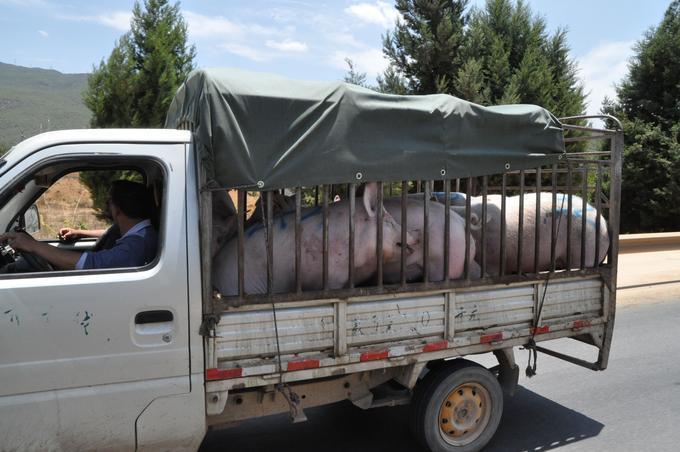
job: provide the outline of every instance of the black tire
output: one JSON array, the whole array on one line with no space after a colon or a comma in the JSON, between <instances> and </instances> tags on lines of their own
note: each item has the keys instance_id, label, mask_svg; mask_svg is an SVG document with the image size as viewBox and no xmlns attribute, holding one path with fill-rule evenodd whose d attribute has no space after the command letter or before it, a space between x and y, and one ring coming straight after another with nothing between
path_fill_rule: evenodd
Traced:
<instances>
[{"instance_id":1,"label":"black tire","mask_svg":"<svg viewBox=\"0 0 680 452\"><path fill-rule=\"evenodd\" d=\"M456 359L428 373L423 380L417 384L412 404L411 419L411 428L417 440L428 450L435 452L471 452L481 450L491 439L496 431L501 419L503 407L503 396L502 389L496 377L487 369L475 363L461 359Z\"/></svg>"}]
</instances>

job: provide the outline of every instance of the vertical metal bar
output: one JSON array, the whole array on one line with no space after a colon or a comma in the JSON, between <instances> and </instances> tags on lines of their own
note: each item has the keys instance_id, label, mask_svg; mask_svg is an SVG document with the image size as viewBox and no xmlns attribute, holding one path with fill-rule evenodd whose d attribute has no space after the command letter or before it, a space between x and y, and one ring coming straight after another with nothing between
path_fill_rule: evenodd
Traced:
<instances>
[{"instance_id":1,"label":"vertical metal bar","mask_svg":"<svg viewBox=\"0 0 680 452\"><path fill-rule=\"evenodd\" d=\"M421 181L419 180L417 181L416 182L416 193L420 193L421 191Z\"/></svg>"},{"instance_id":2,"label":"vertical metal bar","mask_svg":"<svg viewBox=\"0 0 680 452\"><path fill-rule=\"evenodd\" d=\"M348 272L349 288L354 288L355 248L355 218L356 196L356 184L352 183L349 187L349 255Z\"/></svg>"},{"instance_id":3,"label":"vertical metal bar","mask_svg":"<svg viewBox=\"0 0 680 452\"><path fill-rule=\"evenodd\" d=\"M487 218L488 214L487 209L488 185L488 176L483 176L482 197L482 217L481 240L481 275L483 278L486 274L487 260L486 246L487 236L486 232L487 226ZM467 199L466 201L466 207L467 205Z\"/></svg>"},{"instance_id":4,"label":"vertical metal bar","mask_svg":"<svg viewBox=\"0 0 680 452\"><path fill-rule=\"evenodd\" d=\"M402 242L400 258L400 278L402 287L406 284L406 277L405 268L407 240L407 232L408 228L407 217L407 205L408 181L402 181L401 204L401 244Z\"/></svg>"},{"instance_id":5,"label":"vertical metal bar","mask_svg":"<svg viewBox=\"0 0 680 452\"><path fill-rule=\"evenodd\" d=\"M328 250L329 244L329 235L328 231L329 223L328 215L329 195L329 185L323 185L323 201L322 199L323 207L323 241L322 264L322 286L324 291L328 289L328 276L329 270L328 266L329 254Z\"/></svg>"},{"instance_id":6,"label":"vertical metal bar","mask_svg":"<svg viewBox=\"0 0 680 452\"><path fill-rule=\"evenodd\" d=\"M458 178L456 178L456 192L460 192L460 179Z\"/></svg>"},{"instance_id":7,"label":"vertical metal bar","mask_svg":"<svg viewBox=\"0 0 680 452\"><path fill-rule=\"evenodd\" d=\"M580 268L583 269L585 268L585 256L587 233L586 235L587 219L587 210L588 188L588 171L587 164L582 164L583 170L582 193L581 227L581 251Z\"/></svg>"},{"instance_id":8,"label":"vertical metal bar","mask_svg":"<svg viewBox=\"0 0 680 452\"><path fill-rule=\"evenodd\" d=\"M317 184L314 189L314 205L317 206L318 206L319 202L319 187Z\"/></svg>"},{"instance_id":9,"label":"vertical metal bar","mask_svg":"<svg viewBox=\"0 0 680 452\"><path fill-rule=\"evenodd\" d=\"M572 265L572 259L571 261L572 253L571 251L572 247L572 212L573 208L572 189L573 180L572 167L571 162L567 161L567 198L568 202L567 211L567 249L566 264L567 270L571 271Z\"/></svg>"},{"instance_id":10,"label":"vertical metal bar","mask_svg":"<svg viewBox=\"0 0 680 452\"><path fill-rule=\"evenodd\" d=\"M393 183L389 183L388 188L389 196L390 198L393 197Z\"/></svg>"},{"instance_id":11,"label":"vertical metal bar","mask_svg":"<svg viewBox=\"0 0 680 452\"><path fill-rule=\"evenodd\" d=\"M539 166L536 170L536 200L535 223L535 229L534 233L535 237L534 260L534 272L539 273L540 240L540 229L541 187L541 169Z\"/></svg>"},{"instance_id":12,"label":"vertical metal bar","mask_svg":"<svg viewBox=\"0 0 680 452\"><path fill-rule=\"evenodd\" d=\"M273 191L266 191L267 206L266 211L267 211L266 218L266 227L267 265L267 292L269 295L273 294L273 266L274 268L273 243L274 239L273 234Z\"/></svg>"},{"instance_id":13,"label":"vertical metal bar","mask_svg":"<svg viewBox=\"0 0 680 452\"><path fill-rule=\"evenodd\" d=\"M239 297L243 298L245 293L244 276L244 242L245 238L244 229L246 210L246 202L247 192L244 190L237 190L237 213L238 227L237 251L238 281L238 291Z\"/></svg>"},{"instance_id":14,"label":"vertical metal bar","mask_svg":"<svg viewBox=\"0 0 680 452\"><path fill-rule=\"evenodd\" d=\"M519 197L518 228L517 261L517 273L521 275L523 272L523 240L524 218L524 201L525 179L525 175L524 170L520 170L519 177L520 177L519 188Z\"/></svg>"},{"instance_id":15,"label":"vertical metal bar","mask_svg":"<svg viewBox=\"0 0 680 452\"><path fill-rule=\"evenodd\" d=\"M443 180L444 187L445 205L444 230L444 261L443 265L444 271L443 280L449 283L449 275L450 267L449 263L450 257L450 243L451 239L450 234L450 214L451 206L450 193L451 184L449 180Z\"/></svg>"},{"instance_id":16,"label":"vertical metal bar","mask_svg":"<svg viewBox=\"0 0 680 452\"><path fill-rule=\"evenodd\" d=\"M383 284L383 213L383 182L378 182L377 199L377 213L376 217L377 223L377 242L376 246L377 270L377 286L382 288Z\"/></svg>"},{"instance_id":17,"label":"vertical metal bar","mask_svg":"<svg viewBox=\"0 0 680 452\"><path fill-rule=\"evenodd\" d=\"M465 280L470 281L470 268L471 264L470 260L471 238L471 230L470 226L471 220L471 207L472 189L473 181L472 177L468 177L467 180L466 189L465 232L465 250L464 273Z\"/></svg>"},{"instance_id":18,"label":"vertical metal bar","mask_svg":"<svg viewBox=\"0 0 680 452\"><path fill-rule=\"evenodd\" d=\"M507 177L506 173L502 173L501 192L501 207L500 230L500 250L499 275L504 277L506 269L506 228L507 230L506 217L507 213L506 208L507 184Z\"/></svg>"},{"instance_id":19,"label":"vertical metal bar","mask_svg":"<svg viewBox=\"0 0 680 452\"><path fill-rule=\"evenodd\" d=\"M601 198L602 168L602 164L598 162L597 167L596 192L595 196L596 210L595 239L595 257L593 267L598 268L601 260L599 255L600 241L600 234L601 226L600 222L601 212Z\"/></svg>"},{"instance_id":20,"label":"vertical metal bar","mask_svg":"<svg viewBox=\"0 0 680 452\"><path fill-rule=\"evenodd\" d=\"M423 230L422 234L423 242L423 282L428 284L429 280L429 206L430 190L429 181L425 181L424 184L423 216Z\"/></svg>"},{"instance_id":21,"label":"vertical metal bar","mask_svg":"<svg viewBox=\"0 0 680 452\"><path fill-rule=\"evenodd\" d=\"M557 232L556 228L557 224L556 219L557 188L557 165L553 163L552 170L552 212L551 235L551 264L550 271L555 272L556 268L556 252Z\"/></svg>"},{"instance_id":22,"label":"vertical metal bar","mask_svg":"<svg viewBox=\"0 0 680 452\"><path fill-rule=\"evenodd\" d=\"M302 234L301 219L302 191L301 187L297 187L295 191L295 282L296 292L300 293L302 289L301 276L302 269L301 262L301 238Z\"/></svg>"}]
</instances>

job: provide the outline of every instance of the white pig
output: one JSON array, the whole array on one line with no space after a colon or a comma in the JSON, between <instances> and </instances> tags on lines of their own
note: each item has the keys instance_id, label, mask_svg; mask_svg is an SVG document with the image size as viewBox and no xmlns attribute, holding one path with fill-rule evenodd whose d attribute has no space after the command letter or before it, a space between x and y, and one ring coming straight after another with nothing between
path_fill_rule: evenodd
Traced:
<instances>
[{"instance_id":1,"label":"white pig","mask_svg":"<svg viewBox=\"0 0 680 452\"><path fill-rule=\"evenodd\" d=\"M363 206L357 202L354 219L355 228L354 259L354 280L357 285L374 276L377 268L376 248L377 226L377 184L371 183L366 185L363 197ZM328 205L328 285L331 290L345 287L349 280L349 201L345 200ZM322 207L303 208L301 218L301 280L303 290L322 290L323 212ZM279 293L295 291L295 213L288 213L275 218L273 224L273 293ZM244 279L246 293L267 293L267 280L265 228L259 224L245 230ZM213 284L222 295L236 295L238 291L237 252L237 237L226 243L213 262ZM392 217L384 210L383 221L383 261L388 263L399 259L401 245L401 229ZM407 240L407 249L416 242L409 234Z\"/></svg>"},{"instance_id":2,"label":"white pig","mask_svg":"<svg viewBox=\"0 0 680 452\"><path fill-rule=\"evenodd\" d=\"M500 273L501 195L487 195L486 253L487 271L492 277ZM596 209L586 203L585 267L593 267L596 260L599 264L606 256L609 245L608 229L605 219L600 215L599 249L596 256L595 238L597 215ZM524 194L523 205L523 223L521 272L534 272L536 209L536 194ZM505 273L513 273L517 271L520 200L520 196L506 197L506 246ZM551 270L552 210L552 192L543 192L540 196L539 248L538 271ZM567 250L568 196L560 193L556 197L556 226L555 259L556 269L564 269L567 265ZM583 199L572 194L572 211L570 256L572 269L579 267L581 259L581 238L583 211ZM482 196L471 198L471 209L477 218L482 219ZM476 259L481 264L481 227L472 228L478 247ZM464 215L465 207L454 207L459 214Z\"/></svg>"},{"instance_id":3,"label":"white pig","mask_svg":"<svg viewBox=\"0 0 680 452\"><path fill-rule=\"evenodd\" d=\"M405 264L406 280L410 282L422 280L424 271L423 266L423 233L424 227L423 200L413 197L409 197L406 202L407 214L407 231L416 241L411 254L407 256ZM429 281L442 281L444 277L444 241L445 207L438 202L428 201L429 210L428 223L429 256L428 263ZM465 257L465 222L455 211L451 209L449 229L449 278L454 279L462 277L464 272ZM385 265L384 272L384 281L388 283L395 283L400 281L401 277L399 255L396 261ZM384 201L385 208L397 222L401 223L401 198L389 198ZM475 241L471 234L469 254L470 258L470 278L479 278L479 267L474 260L475 252Z\"/></svg>"}]
</instances>

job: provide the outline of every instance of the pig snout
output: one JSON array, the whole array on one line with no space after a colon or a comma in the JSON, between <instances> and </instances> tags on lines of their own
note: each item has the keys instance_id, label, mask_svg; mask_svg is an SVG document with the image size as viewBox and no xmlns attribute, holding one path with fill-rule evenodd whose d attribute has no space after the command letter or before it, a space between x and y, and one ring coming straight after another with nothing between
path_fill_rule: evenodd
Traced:
<instances>
[{"instance_id":1,"label":"pig snout","mask_svg":"<svg viewBox=\"0 0 680 452\"><path fill-rule=\"evenodd\" d=\"M384 209L383 214L383 261L390 261L400 259L401 253L401 249L405 251L407 255L410 255L414 250L413 246L417 244L417 241L410 233L406 232L406 243L402 243L401 236L402 232L400 226L388 212Z\"/></svg>"}]
</instances>

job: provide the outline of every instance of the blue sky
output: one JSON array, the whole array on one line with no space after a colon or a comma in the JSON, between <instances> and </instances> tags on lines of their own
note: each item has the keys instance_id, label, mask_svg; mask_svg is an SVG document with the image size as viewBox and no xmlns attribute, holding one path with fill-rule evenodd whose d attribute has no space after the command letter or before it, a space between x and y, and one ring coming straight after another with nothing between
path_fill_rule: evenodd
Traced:
<instances>
[{"instance_id":1,"label":"blue sky","mask_svg":"<svg viewBox=\"0 0 680 452\"><path fill-rule=\"evenodd\" d=\"M386 66L381 50L381 36L391 27L398 16L391 0L345 0L325 1L291 0L209 1L187 0L181 2L182 11L189 25L189 40L197 46L197 66L236 67L277 73L294 78L328 80L342 79L346 68L344 57L352 58L359 70L368 73L370 80ZM89 1L81 0L0 0L0 61L24 66L49 68L68 73L91 71L92 66L108 56L116 40L127 30L134 0ZM604 95L614 96L613 85L625 75L627 61L632 52L631 48L647 29L659 23L671 0L527 0L534 12L544 17L550 30L566 26L573 57L578 63L582 80L589 94L589 112L596 112ZM472 5L483 6L485 0L471 0Z\"/></svg>"}]
</instances>

